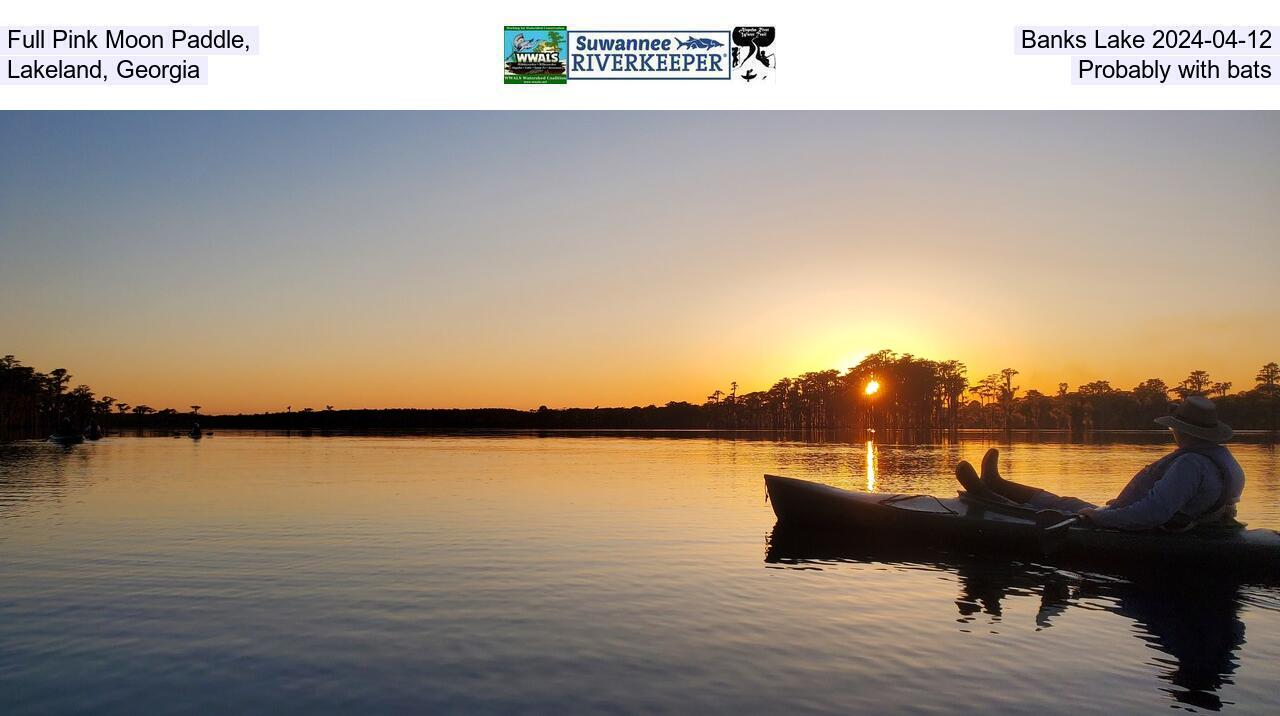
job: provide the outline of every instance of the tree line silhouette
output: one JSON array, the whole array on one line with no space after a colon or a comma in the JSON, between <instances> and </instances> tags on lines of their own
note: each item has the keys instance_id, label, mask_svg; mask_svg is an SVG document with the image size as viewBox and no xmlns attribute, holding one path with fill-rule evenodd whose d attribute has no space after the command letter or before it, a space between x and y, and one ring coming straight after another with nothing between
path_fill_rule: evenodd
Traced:
<instances>
[{"instance_id":1,"label":"tree line silhouette","mask_svg":"<svg viewBox=\"0 0 1280 716\"><path fill-rule=\"evenodd\" d=\"M118 430L188 428L196 418L206 427L305 430L615 429L750 429L783 431L843 429L868 429L922 433L965 429L1050 430L1084 433L1095 430L1151 429L1153 418L1169 413L1170 401L1190 395L1207 395L1217 401L1221 416L1238 429L1276 429L1280 415L1280 367L1273 361L1259 368L1253 387L1232 393L1233 383L1216 381L1204 370L1194 370L1176 384L1152 377L1127 390L1100 379L1073 388L1062 382L1052 394L1015 385L1019 371L1009 367L974 382L969 379L965 363L955 360L936 361L882 349L845 371L829 369L781 379L766 390L740 393L736 381L725 391L717 389L701 404L679 401L641 407L504 409L378 409L336 410L331 406L245 415L201 415L199 404L184 411L125 403L111 396L97 396L86 384L69 388L72 376L62 367L43 374L7 355L0 359L0 438L46 435L66 417L78 428L94 422Z\"/></svg>"},{"instance_id":2,"label":"tree line silhouette","mask_svg":"<svg viewBox=\"0 0 1280 716\"><path fill-rule=\"evenodd\" d=\"M1114 387L1108 380L1095 380L1073 388L1062 382L1052 394L1015 385L1019 371L1009 367L971 383L965 363L955 360L935 361L885 350L871 354L843 374L835 370L811 372L777 381L770 389L739 395L733 383L729 393L712 392L704 406L717 426L791 430L845 428L869 428L911 432L974 429L1093 431L1098 430L1150 429L1154 418L1168 414L1173 400L1203 394L1216 400L1222 417L1239 429L1275 429L1280 411L1280 366L1271 361L1258 371L1253 388L1231 393L1232 383L1214 381L1205 370L1196 370L1172 386L1159 378L1146 379L1130 390ZM879 389L869 394L866 387L874 381Z\"/></svg>"},{"instance_id":3,"label":"tree line silhouette","mask_svg":"<svg viewBox=\"0 0 1280 716\"><path fill-rule=\"evenodd\" d=\"M0 439L50 434L66 418L76 429L83 429L92 423L120 428L188 427L202 406L190 405L190 412L181 413L174 408L155 409L147 405L130 405L111 396L96 396L89 386L81 384L69 389L72 376L65 368L56 368L46 374L24 365L12 355L5 355L0 360Z\"/></svg>"}]
</instances>

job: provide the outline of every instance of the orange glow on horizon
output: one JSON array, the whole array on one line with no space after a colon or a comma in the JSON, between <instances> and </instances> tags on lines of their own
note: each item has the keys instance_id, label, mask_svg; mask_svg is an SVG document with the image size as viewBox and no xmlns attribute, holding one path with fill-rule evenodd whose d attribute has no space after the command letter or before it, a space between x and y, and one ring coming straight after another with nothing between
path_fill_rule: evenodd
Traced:
<instances>
[{"instance_id":1,"label":"orange glow on horizon","mask_svg":"<svg viewBox=\"0 0 1280 716\"><path fill-rule=\"evenodd\" d=\"M0 302L0 350L43 372L64 368L96 394L159 410L200 404L205 415L325 409L644 406L682 400L699 405L716 390L741 396L814 371L847 371L878 350L964 364L971 385L1008 367L1018 370L1019 396L1103 380L1124 391L1154 377L1174 386L1194 369L1248 391L1260 366L1280 358L1280 305L1274 235L1280 116L1265 113L1075 114L1001 113L655 113L636 115L437 113L399 115L216 113L196 116L63 114L54 122L6 117L24 138L11 148L31 176L13 186L1 219ZM785 179L768 199L723 180L724 157L738 154L748 136L761 174ZM537 166L544 173L513 201L494 201L494 188L509 184L512 166ZM74 136L92 149L79 172L43 160ZM1168 303L1169 286L1223 286L1223 300ZM84 196L94 196L94 231L80 229ZM879 383L870 391L868 366L861 401L880 412ZM525 134L555 136L555 162ZM581 167L627 166L608 182ZM198 137L201 141L153 141L158 132ZM516 116L528 133L505 131Z\"/></svg>"}]
</instances>

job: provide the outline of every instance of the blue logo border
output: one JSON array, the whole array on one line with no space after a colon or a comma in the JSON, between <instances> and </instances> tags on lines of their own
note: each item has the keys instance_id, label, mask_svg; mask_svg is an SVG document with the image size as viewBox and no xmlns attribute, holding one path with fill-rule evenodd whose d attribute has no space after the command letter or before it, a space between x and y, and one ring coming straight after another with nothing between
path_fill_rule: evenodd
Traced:
<instances>
[{"instance_id":1,"label":"blue logo border","mask_svg":"<svg viewBox=\"0 0 1280 716\"><path fill-rule=\"evenodd\" d=\"M578 30L566 29L566 38L567 51L566 60L566 81L574 79L571 70L573 36L577 33L604 33L608 32L625 33L678 34L683 33L693 34L698 33L725 33L729 35L732 43L732 29L724 30L636 30L620 29ZM726 74L722 77L654 77L578 77L579 81L700 81L719 81L732 79L732 65L726 67Z\"/></svg>"}]
</instances>

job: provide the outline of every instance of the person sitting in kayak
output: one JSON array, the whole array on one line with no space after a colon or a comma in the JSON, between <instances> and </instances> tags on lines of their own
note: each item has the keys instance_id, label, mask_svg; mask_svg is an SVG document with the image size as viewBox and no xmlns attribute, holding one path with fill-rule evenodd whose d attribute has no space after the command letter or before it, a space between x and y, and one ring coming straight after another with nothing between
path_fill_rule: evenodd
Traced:
<instances>
[{"instance_id":1,"label":"person sitting in kayak","mask_svg":"<svg viewBox=\"0 0 1280 716\"><path fill-rule=\"evenodd\" d=\"M80 435L79 433L75 428L70 418L64 417L53 434L54 437L61 438L71 437Z\"/></svg>"},{"instance_id":2,"label":"person sitting in kayak","mask_svg":"<svg viewBox=\"0 0 1280 716\"><path fill-rule=\"evenodd\" d=\"M1042 489L1006 480L997 473L998 451L991 448L983 458L981 476L964 460L957 465L956 476L968 492L979 497L1005 499L1032 507L1077 514L1099 527L1135 531L1159 528L1186 529L1203 524L1234 524L1235 507L1243 490L1245 479L1243 470L1224 444L1233 435L1232 429L1218 419L1216 407L1208 398L1192 396L1182 401L1172 414L1154 420L1172 431L1177 449L1143 468L1129 482L1116 498L1101 507L1077 498L1059 496Z\"/></svg>"}]
</instances>

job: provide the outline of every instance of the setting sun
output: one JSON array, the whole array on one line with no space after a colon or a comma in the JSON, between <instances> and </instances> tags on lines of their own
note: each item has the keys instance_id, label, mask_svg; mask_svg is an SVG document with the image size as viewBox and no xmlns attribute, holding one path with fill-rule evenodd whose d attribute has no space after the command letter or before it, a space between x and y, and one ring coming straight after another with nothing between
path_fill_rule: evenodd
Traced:
<instances>
[{"instance_id":1,"label":"setting sun","mask_svg":"<svg viewBox=\"0 0 1280 716\"><path fill-rule=\"evenodd\" d=\"M866 384L864 393L867 395L872 395L876 393L881 385L877 381L873 379Z\"/></svg>"}]
</instances>

